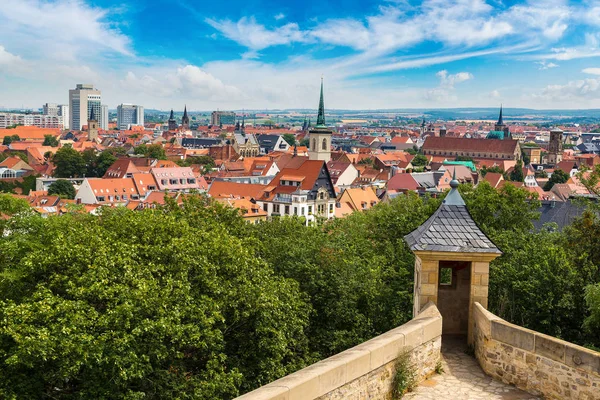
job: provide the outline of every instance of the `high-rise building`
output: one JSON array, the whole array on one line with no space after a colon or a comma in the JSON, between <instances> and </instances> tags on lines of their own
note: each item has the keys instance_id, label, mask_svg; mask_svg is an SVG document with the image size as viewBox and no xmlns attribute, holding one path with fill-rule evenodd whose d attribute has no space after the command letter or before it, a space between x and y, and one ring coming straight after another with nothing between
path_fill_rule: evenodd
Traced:
<instances>
[{"instance_id":1,"label":"high-rise building","mask_svg":"<svg viewBox=\"0 0 600 400\"><path fill-rule=\"evenodd\" d=\"M63 121L63 129L67 130L71 129L70 126L70 120L69 105L58 105L58 110L59 114L58 115L62 117Z\"/></svg>"},{"instance_id":2,"label":"high-rise building","mask_svg":"<svg viewBox=\"0 0 600 400\"><path fill-rule=\"evenodd\" d=\"M123 130L130 129L131 126L137 126L135 125L144 126L144 108L141 106L131 104L127 104L123 103L117 107L117 125L118 129Z\"/></svg>"},{"instance_id":3,"label":"high-rise building","mask_svg":"<svg viewBox=\"0 0 600 400\"><path fill-rule=\"evenodd\" d=\"M100 121L98 121L102 130L108 130L109 117L108 110L108 106L106 105L101 105L101 110Z\"/></svg>"},{"instance_id":4,"label":"high-rise building","mask_svg":"<svg viewBox=\"0 0 600 400\"><path fill-rule=\"evenodd\" d=\"M101 91L94 88L93 84L77 84L75 89L69 90L70 129L81 130L83 126L87 124L87 119L93 107L96 116L100 116L99 124L104 129L103 124L108 124L108 121L103 121L103 119Z\"/></svg>"},{"instance_id":5,"label":"high-rise building","mask_svg":"<svg viewBox=\"0 0 600 400\"><path fill-rule=\"evenodd\" d=\"M321 160L327 162L329 162L331 158L331 150L332 130L328 129L325 122L325 117L323 93L323 81L321 78L321 86L319 108L318 107L317 125L309 131L310 140L309 145L309 160Z\"/></svg>"},{"instance_id":6,"label":"high-rise building","mask_svg":"<svg viewBox=\"0 0 600 400\"><path fill-rule=\"evenodd\" d=\"M236 121L236 113L231 111L213 111L211 115L211 124L215 126L226 125L234 125Z\"/></svg>"}]
</instances>

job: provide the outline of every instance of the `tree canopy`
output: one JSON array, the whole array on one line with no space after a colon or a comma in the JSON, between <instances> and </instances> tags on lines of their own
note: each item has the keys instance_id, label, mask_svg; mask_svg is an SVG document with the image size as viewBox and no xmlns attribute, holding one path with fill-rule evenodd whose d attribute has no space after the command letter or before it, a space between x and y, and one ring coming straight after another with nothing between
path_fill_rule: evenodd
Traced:
<instances>
[{"instance_id":1,"label":"tree canopy","mask_svg":"<svg viewBox=\"0 0 600 400\"><path fill-rule=\"evenodd\" d=\"M547 183L544 186L544 190L547 191L551 190L552 188L555 184L559 184L566 183L570 177L567 173L559 169L555 169Z\"/></svg>"},{"instance_id":2,"label":"tree canopy","mask_svg":"<svg viewBox=\"0 0 600 400\"><path fill-rule=\"evenodd\" d=\"M419 226L436 210L443 198L430 198L408 193L373 208L315 226L306 226L300 217L275 219L255 225L245 223L238 211L201 196L187 196L181 205L167 197L167 206L135 212L125 208L101 209L99 217L80 213L44 218L26 212L28 203L0 195L0 214L14 215L13 219L1 219L4 234L0 234L0 377L0 398L170 398L229 399L400 325L412 317L414 258L402 237ZM539 232L532 231L539 203L529 192L509 184L497 191L484 181L475 188L462 184L459 188L474 220L504 253L490 265L490 311L512 322L581 344L600 346L598 293L600 256L600 221L594 212L586 213L562 233L550 227Z\"/></svg>"},{"instance_id":3,"label":"tree canopy","mask_svg":"<svg viewBox=\"0 0 600 400\"><path fill-rule=\"evenodd\" d=\"M55 166L54 176L59 178L82 177L86 174L86 163L80 152L74 150L71 146L67 145L60 148L52 157L52 161Z\"/></svg>"},{"instance_id":4,"label":"tree canopy","mask_svg":"<svg viewBox=\"0 0 600 400\"><path fill-rule=\"evenodd\" d=\"M76 194L75 188L71 182L65 179L58 179L49 186L48 191L48 195L58 195L64 198L69 199L74 199Z\"/></svg>"},{"instance_id":5,"label":"tree canopy","mask_svg":"<svg viewBox=\"0 0 600 400\"><path fill-rule=\"evenodd\" d=\"M45 135L44 138L43 146L47 146L56 147L59 145L59 141L58 140L55 136L51 135Z\"/></svg>"},{"instance_id":6,"label":"tree canopy","mask_svg":"<svg viewBox=\"0 0 600 400\"><path fill-rule=\"evenodd\" d=\"M167 160L165 149L159 144L154 144L148 145L144 144L140 144L134 148L134 153L137 154L144 155L145 157L157 159L162 160Z\"/></svg>"}]
</instances>

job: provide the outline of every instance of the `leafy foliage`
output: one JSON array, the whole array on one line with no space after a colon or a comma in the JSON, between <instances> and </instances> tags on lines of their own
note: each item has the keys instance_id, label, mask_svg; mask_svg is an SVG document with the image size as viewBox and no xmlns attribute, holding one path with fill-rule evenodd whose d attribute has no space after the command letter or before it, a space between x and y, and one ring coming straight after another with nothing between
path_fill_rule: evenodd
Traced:
<instances>
[{"instance_id":1,"label":"leafy foliage","mask_svg":"<svg viewBox=\"0 0 600 400\"><path fill-rule=\"evenodd\" d=\"M563 171L559 169L555 169L547 183L544 186L544 190L547 191L551 190L552 188L555 184L560 184L565 183L569 180L569 175Z\"/></svg>"},{"instance_id":2,"label":"leafy foliage","mask_svg":"<svg viewBox=\"0 0 600 400\"><path fill-rule=\"evenodd\" d=\"M19 135L15 134L14 135L6 136L4 136L3 140L2 145L8 146L9 145L13 142L17 142L21 140L20 139Z\"/></svg>"},{"instance_id":3,"label":"leafy foliage","mask_svg":"<svg viewBox=\"0 0 600 400\"><path fill-rule=\"evenodd\" d=\"M426 166L428 162L428 161L427 157L421 154L418 154L412 159L411 164L414 166Z\"/></svg>"},{"instance_id":4,"label":"leafy foliage","mask_svg":"<svg viewBox=\"0 0 600 400\"><path fill-rule=\"evenodd\" d=\"M56 167L54 171L54 176L60 178L83 177L86 171L86 163L81 154L70 146L66 145L58 150L52 157L52 161Z\"/></svg>"},{"instance_id":5,"label":"leafy foliage","mask_svg":"<svg viewBox=\"0 0 600 400\"><path fill-rule=\"evenodd\" d=\"M288 133L282 135L283 139L291 146L292 146L296 143L296 139L294 134Z\"/></svg>"},{"instance_id":6,"label":"leafy foliage","mask_svg":"<svg viewBox=\"0 0 600 400\"><path fill-rule=\"evenodd\" d=\"M165 149L159 144L145 145L147 144L140 144L134 148L134 153L144 155L145 157L162 160L167 160Z\"/></svg>"},{"instance_id":7,"label":"leafy foliage","mask_svg":"<svg viewBox=\"0 0 600 400\"><path fill-rule=\"evenodd\" d=\"M55 136L51 135L45 135L44 137L43 146L47 146L56 147L59 145L58 139Z\"/></svg>"},{"instance_id":8,"label":"leafy foliage","mask_svg":"<svg viewBox=\"0 0 600 400\"><path fill-rule=\"evenodd\" d=\"M71 182L67 180L63 179L59 179L54 182L49 186L48 191L48 195L58 195L64 198L70 199L74 199L76 194L75 188Z\"/></svg>"}]
</instances>

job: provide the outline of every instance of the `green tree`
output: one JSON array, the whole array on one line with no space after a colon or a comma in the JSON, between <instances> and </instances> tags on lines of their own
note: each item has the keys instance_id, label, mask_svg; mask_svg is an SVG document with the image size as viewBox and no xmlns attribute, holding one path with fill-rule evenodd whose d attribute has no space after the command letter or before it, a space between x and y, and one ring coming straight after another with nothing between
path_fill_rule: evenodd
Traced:
<instances>
[{"instance_id":1,"label":"green tree","mask_svg":"<svg viewBox=\"0 0 600 400\"><path fill-rule=\"evenodd\" d=\"M59 141L58 140L55 136L51 135L45 135L44 138L43 146L47 146L56 147L59 145Z\"/></svg>"},{"instance_id":2,"label":"green tree","mask_svg":"<svg viewBox=\"0 0 600 400\"><path fill-rule=\"evenodd\" d=\"M489 167L483 166L480 171L483 178L489 172L495 173L499 173L504 175L504 170L500 167L496 165L495 166Z\"/></svg>"},{"instance_id":3,"label":"green tree","mask_svg":"<svg viewBox=\"0 0 600 400\"><path fill-rule=\"evenodd\" d=\"M305 332L310 308L295 281L275 275L270 267L253 253L256 242L251 238L239 238L230 234L220 219L223 214L243 225L242 219L233 212L194 200L186 212L153 210L135 212L125 209L103 210L101 218L77 213L44 219L37 217L16 219L11 227L16 234L0 237L0 366L0 398L154 398L209 399L230 398L288 373L306 364L307 336Z\"/></svg>"},{"instance_id":4,"label":"green tree","mask_svg":"<svg viewBox=\"0 0 600 400\"><path fill-rule=\"evenodd\" d=\"M71 147L67 145L59 149L52 157L52 161L55 166L54 176L60 178L83 177L86 172L86 163L82 155Z\"/></svg>"},{"instance_id":5,"label":"green tree","mask_svg":"<svg viewBox=\"0 0 600 400\"><path fill-rule=\"evenodd\" d=\"M140 154L145 156L145 157L162 160L167 160L165 149L159 144L154 144L150 145L142 144L134 147L134 154Z\"/></svg>"},{"instance_id":6,"label":"green tree","mask_svg":"<svg viewBox=\"0 0 600 400\"><path fill-rule=\"evenodd\" d=\"M588 334L592 336L591 340L594 341L591 345L597 351L599 351L600 343L600 283L586 286L585 291L585 300L590 314L585 318L584 327L588 333Z\"/></svg>"},{"instance_id":7,"label":"green tree","mask_svg":"<svg viewBox=\"0 0 600 400\"><path fill-rule=\"evenodd\" d=\"M299 143L299 146L309 147L309 142L311 141L307 138L302 139Z\"/></svg>"},{"instance_id":8,"label":"green tree","mask_svg":"<svg viewBox=\"0 0 600 400\"><path fill-rule=\"evenodd\" d=\"M288 133L282 135L283 139L291 146L292 146L296 143L296 139L294 134Z\"/></svg>"},{"instance_id":9,"label":"green tree","mask_svg":"<svg viewBox=\"0 0 600 400\"><path fill-rule=\"evenodd\" d=\"M9 145L13 142L17 142L21 140L20 139L19 135L15 134L14 135L6 136L3 139L3 145Z\"/></svg>"},{"instance_id":10,"label":"green tree","mask_svg":"<svg viewBox=\"0 0 600 400\"><path fill-rule=\"evenodd\" d=\"M412 165L417 167L422 166L420 167L425 166L428 164L428 160L427 157L421 154L417 154L412 160L411 163Z\"/></svg>"},{"instance_id":11,"label":"green tree","mask_svg":"<svg viewBox=\"0 0 600 400\"><path fill-rule=\"evenodd\" d=\"M48 191L48 195L58 195L63 198L70 199L74 199L76 194L75 188L71 182L67 180L63 179L58 179L49 186Z\"/></svg>"},{"instance_id":12,"label":"green tree","mask_svg":"<svg viewBox=\"0 0 600 400\"><path fill-rule=\"evenodd\" d=\"M514 182L523 182L524 180L523 167L523 162L519 159L510 174L510 180Z\"/></svg>"},{"instance_id":13,"label":"green tree","mask_svg":"<svg viewBox=\"0 0 600 400\"><path fill-rule=\"evenodd\" d=\"M550 191L555 184L559 184L566 183L570 177L568 174L563 171L559 169L555 169L547 183L545 184L543 189L546 191Z\"/></svg>"}]
</instances>

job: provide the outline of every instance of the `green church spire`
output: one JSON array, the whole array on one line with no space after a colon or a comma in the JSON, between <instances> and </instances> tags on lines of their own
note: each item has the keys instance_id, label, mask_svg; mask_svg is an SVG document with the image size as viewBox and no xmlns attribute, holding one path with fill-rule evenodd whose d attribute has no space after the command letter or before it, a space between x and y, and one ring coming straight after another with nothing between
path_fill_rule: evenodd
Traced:
<instances>
[{"instance_id":1,"label":"green church spire","mask_svg":"<svg viewBox=\"0 0 600 400\"><path fill-rule=\"evenodd\" d=\"M319 104L317 122L316 128L317 127L325 127L325 114L324 109L323 88L323 77L321 77L320 101Z\"/></svg>"}]
</instances>

